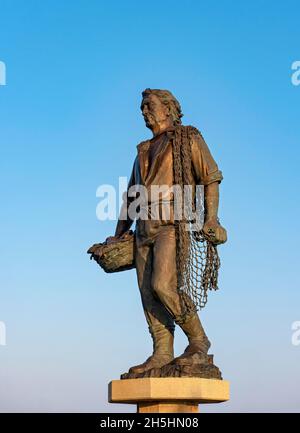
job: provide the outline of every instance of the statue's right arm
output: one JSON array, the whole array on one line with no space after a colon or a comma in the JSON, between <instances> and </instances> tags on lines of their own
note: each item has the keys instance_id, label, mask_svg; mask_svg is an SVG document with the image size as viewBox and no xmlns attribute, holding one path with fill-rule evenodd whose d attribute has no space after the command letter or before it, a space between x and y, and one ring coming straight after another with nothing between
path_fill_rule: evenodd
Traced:
<instances>
[{"instance_id":1,"label":"statue's right arm","mask_svg":"<svg viewBox=\"0 0 300 433\"><path fill-rule=\"evenodd\" d=\"M130 179L128 185L127 190L123 195L123 201L115 232L115 237L121 237L124 233L128 231L132 225L134 221L134 220L129 217L128 212L128 208L130 204L133 199L129 194L129 190L134 184L135 186L135 163L134 163Z\"/></svg>"}]
</instances>

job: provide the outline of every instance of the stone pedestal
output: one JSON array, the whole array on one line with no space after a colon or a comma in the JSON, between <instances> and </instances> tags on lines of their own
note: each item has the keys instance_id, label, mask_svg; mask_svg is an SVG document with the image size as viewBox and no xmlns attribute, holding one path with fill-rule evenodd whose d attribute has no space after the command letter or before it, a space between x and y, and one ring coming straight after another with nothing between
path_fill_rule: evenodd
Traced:
<instances>
[{"instance_id":1,"label":"stone pedestal","mask_svg":"<svg viewBox=\"0 0 300 433\"><path fill-rule=\"evenodd\" d=\"M198 404L211 403L219 403L229 400L229 382L224 380L199 378L195 377L181 377L175 378L172 377L168 378L150 378L132 379L114 380L109 383L108 397L109 403L124 403L137 405L137 412L142 413L198 413Z\"/></svg>"}]
</instances>

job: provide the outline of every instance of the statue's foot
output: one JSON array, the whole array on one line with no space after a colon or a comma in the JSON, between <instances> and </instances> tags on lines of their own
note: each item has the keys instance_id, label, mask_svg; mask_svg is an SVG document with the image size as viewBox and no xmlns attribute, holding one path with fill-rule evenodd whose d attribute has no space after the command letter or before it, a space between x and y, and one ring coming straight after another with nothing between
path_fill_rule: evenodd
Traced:
<instances>
[{"instance_id":1,"label":"statue's foot","mask_svg":"<svg viewBox=\"0 0 300 433\"><path fill-rule=\"evenodd\" d=\"M190 342L189 344L184 351L183 354L191 355L197 353L201 353L207 355L208 350L208 346L207 345L202 343L203 342Z\"/></svg>"},{"instance_id":2,"label":"statue's foot","mask_svg":"<svg viewBox=\"0 0 300 433\"><path fill-rule=\"evenodd\" d=\"M129 374L133 373L134 374L138 374L143 373L148 370L155 368L160 368L165 365L171 362L174 358L171 354L156 354L151 356L150 356L144 363L134 366L129 369Z\"/></svg>"},{"instance_id":3,"label":"statue's foot","mask_svg":"<svg viewBox=\"0 0 300 433\"><path fill-rule=\"evenodd\" d=\"M208 355L200 351L192 353L185 353L159 368L151 368L140 373L125 373L121 375L121 379L130 379L158 377L162 378L169 377L197 377L211 379L222 379L222 375L218 367L214 365L213 359L213 355Z\"/></svg>"},{"instance_id":4,"label":"statue's foot","mask_svg":"<svg viewBox=\"0 0 300 433\"><path fill-rule=\"evenodd\" d=\"M221 380L222 376L221 372L218 367L214 365L213 359L213 355L208 355L202 352L197 352L193 351L193 353L184 353L180 356L176 358L170 363L161 368L159 377L197 377L211 379L217 379ZM150 375L151 371L146 373Z\"/></svg>"},{"instance_id":5,"label":"statue's foot","mask_svg":"<svg viewBox=\"0 0 300 433\"><path fill-rule=\"evenodd\" d=\"M187 364L195 362L196 359L198 363L199 362L203 363L209 362L209 355L207 355L207 347L203 347L203 345L198 343L191 342L186 348L182 354L174 359L171 364Z\"/></svg>"}]
</instances>

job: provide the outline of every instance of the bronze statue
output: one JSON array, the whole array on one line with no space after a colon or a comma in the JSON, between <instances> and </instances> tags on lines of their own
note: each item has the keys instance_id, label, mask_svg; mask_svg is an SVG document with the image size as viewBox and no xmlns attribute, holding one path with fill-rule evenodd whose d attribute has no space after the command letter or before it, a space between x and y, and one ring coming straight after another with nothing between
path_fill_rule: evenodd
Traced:
<instances>
[{"instance_id":1,"label":"bronze statue","mask_svg":"<svg viewBox=\"0 0 300 433\"><path fill-rule=\"evenodd\" d=\"M220 225L218 218L219 184L222 179L222 174L212 156L200 132L194 127L181 125L182 114L180 104L168 90L146 89L143 93L141 109L146 125L152 131L153 137L137 145L137 153L127 191L114 236L108 238L104 244L95 244L88 252L108 273L135 267L145 316L153 342L153 353L144 363L132 367L121 378L185 376L194 376L212 378L221 378L220 370L214 365L212 355L208 355L210 343L201 324L197 311L198 306L205 306L207 289L216 289L219 264L216 245L223 243L227 240L226 230ZM195 210L196 196L195 189L198 184L204 187L204 221L200 230L189 231L187 227L191 222L191 211ZM173 344L175 324L179 325L188 339L188 346L180 357L174 358ZM130 206L134 200L131 190L136 186L142 186L147 196L138 207L139 217L128 215ZM175 208L176 191L174 192L174 184L182 188L186 185L190 185L193 191L187 200L179 200L180 205ZM205 261L204 268L198 262L203 256L192 255L193 244L204 247ZM167 186L160 195L152 199L151 186ZM197 288L193 283L193 271L201 270ZM136 227L134 233L129 230L136 218ZM187 205L187 214L177 212L181 205L181 211ZM202 290L200 299L198 290ZM197 306L197 299L201 301Z\"/></svg>"}]
</instances>

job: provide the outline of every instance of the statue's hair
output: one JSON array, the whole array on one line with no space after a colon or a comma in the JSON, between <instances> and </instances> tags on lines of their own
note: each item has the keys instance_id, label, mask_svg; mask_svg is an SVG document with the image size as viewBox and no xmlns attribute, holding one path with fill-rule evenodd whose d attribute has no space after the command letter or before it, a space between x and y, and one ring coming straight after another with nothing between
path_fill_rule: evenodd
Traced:
<instances>
[{"instance_id":1,"label":"statue's hair","mask_svg":"<svg viewBox=\"0 0 300 433\"><path fill-rule=\"evenodd\" d=\"M162 103L169 107L171 116L175 125L177 125L181 124L181 118L183 115L180 104L170 91L166 90L157 89L153 89L147 88L142 93L143 98L151 94L155 95L159 98Z\"/></svg>"}]
</instances>

